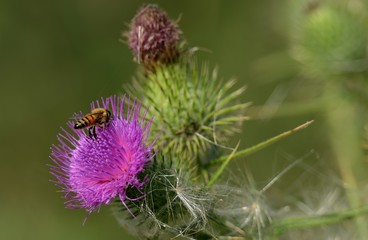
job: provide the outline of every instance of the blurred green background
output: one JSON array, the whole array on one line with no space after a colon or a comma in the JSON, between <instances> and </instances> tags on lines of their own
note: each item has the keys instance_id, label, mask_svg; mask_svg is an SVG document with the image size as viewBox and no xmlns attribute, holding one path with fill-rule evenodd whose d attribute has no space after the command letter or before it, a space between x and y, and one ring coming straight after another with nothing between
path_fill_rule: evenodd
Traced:
<instances>
[{"instance_id":1,"label":"blurred green background","mask_svg":"<svg viewBox=\"0 0 368 240\"><path fill-rule=\"evenodd\" d=\"M0 176L1 188L0 211L0 239L130 239L114 219L109 208L103 207L99 213L93 213L83 227L82 223L86 215L84 210L65 210L61 193L49 180L50 146L56 142L56 134L75 111L89 111L89 104L92 100L124 92L123 84L130 81L136 70L131 54L126 45L120 42L121 35L143 1L94 0L60 1L52 0L16 1L0 1L0 93L2 108L0 138L1 163ZM252 101L254 106L262 106L275 91L279 100L289 97L291 86L302 82L293 83L296 74L295 63L288 57L289 19L287 1L245 1L241 0L171 1L153 1L166 10L171 18L181 18L179 23L189 44L211 50L199 53L200 58L208 60L212 66L217 65L224 80L233 77L238 79L238 86L247 85L248 89L244 94L242 101ZM302 114L295 117L271 118L264 120L255 119L244 123L241 139L241 147L249 146L312 119L317 120L312 127L249 158L249 163L257 181L262 185L284 167L283 158L286 153L294 158L306 155L312 148L320 155L324 155L325 138L313 135L324 128L318 114ZM301 172L297 169L285 177L281 182L288 182L287 178L294 179ZM314 155L308 164L318 160Z\"/></svg>"}]
</instances>

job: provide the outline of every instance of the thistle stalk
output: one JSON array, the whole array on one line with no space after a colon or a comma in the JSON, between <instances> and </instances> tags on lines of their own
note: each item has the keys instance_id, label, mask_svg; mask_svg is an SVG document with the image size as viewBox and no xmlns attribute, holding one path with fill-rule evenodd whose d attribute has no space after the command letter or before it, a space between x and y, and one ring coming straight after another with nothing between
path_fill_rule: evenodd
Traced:
<instances>
[{"instance_id":1,"label":"thistle stalk","mask_svg":"<svg viewBox=\"0 0 368 240\"><path fill-rule=\"evenodd\" d=\"M325 87L326 101L326 115L331 145L335 159L345 186L345 191L351 208L357 208L363 206L363 203L359 195L359 180L362 179L366 172L367 167L363 160L364 158L363 150L361 146L362 139L363 125L361 114L359 114L359 107L349 95L342 85L336 78L335 81L328 82ZM361 239L368 239L368 229L366 226L367 221L362 218L357 218L356 221Z\"/></svg>"},{"instance_id":2,"label":"thistle stalk","mask_svg":"<svg viewBox=\"0 0 368 240\"><path fill-rule=\"evenodd\" d=\"M358 208L339 211L318 216L298 217L293 217L282 219L274 220L270 228L270 235L269 239L278 239L284 233L290 231L317 227L326 226L326 225L339 223L360 217L368 214L368 206Z\"/></svg>"}]
</instances>

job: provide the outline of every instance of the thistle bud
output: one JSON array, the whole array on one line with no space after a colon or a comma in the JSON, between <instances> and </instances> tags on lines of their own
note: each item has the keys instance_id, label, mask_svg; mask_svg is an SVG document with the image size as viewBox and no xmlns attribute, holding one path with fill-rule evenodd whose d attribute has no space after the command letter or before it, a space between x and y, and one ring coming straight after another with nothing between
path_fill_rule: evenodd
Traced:
<instances>
[{"instance_id":1,"label":"thistle bud","mask_svg":"<svg viewBox=\"0 0 368 240\"><path fill-rule=\"evenodd\" d=\"M169 19L166 13L155 5L144 5L138 12L131 22L129 32L125 33L128 41L128 44L133 53L135 61L144 66L146 70L154 70L158 64L168 64L176 61L179 55L178 45L180 38L181 32L176 22Z\"/></svg>"},{"instance_id":2,"label":"thistle bud","mask_svg":"<svg viewBox=\"0 0 368 240\"><path fill-rule=\"evenodd\" d=\"M303 18L299 23L295 33L295 40L293 55L302 65L303 70L307 73L312 75L339 74L349 72L360 71L362 60L366 58L367 36L364 21L365 15L361 12L351 10L353 9L331 4L325 4L323 5L317 5L307 11L304 12Z\"/></svg>"},{"instance_id":3,"label":"thistle bud","mask_svg":"<svg viewBox=\"0 0 368 240\"><path fill-rule=\"evenodd\" d=\"M210 151L214 147L222 148L228 137L239 130L243 121L247 119L243 114L250 103L238 103L237 100L240 96L244 92L245 88L240 88L235 91L231 91L236 81L230 80L223 84L217 77L217 72L215 69L211 74L208 65L204 64L201 67L194 63L186 65L182 64L173 64L169 66L157 68L155 73L149 74L145 76L138 76L131 91L133 95L139 96L143 96L143 105L150 106L149 113L155 116L155 120L152 124L151 130L153 134L160 134L157 145L164 154L172 152L176 152L185 159L198 159ZM191 61L196 62L192 58Z\"/></svg>"}]
</instances>

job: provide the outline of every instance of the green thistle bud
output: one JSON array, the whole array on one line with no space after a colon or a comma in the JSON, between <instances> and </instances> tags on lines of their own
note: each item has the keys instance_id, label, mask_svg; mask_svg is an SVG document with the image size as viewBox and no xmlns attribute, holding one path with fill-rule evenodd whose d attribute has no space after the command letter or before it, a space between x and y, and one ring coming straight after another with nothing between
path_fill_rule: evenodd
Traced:
<instances>
[{"instance_id":1,"label":"green thistle bud","mask_svg":"<svg viewBox=\"0 0 368 240\"><path fill-rule=\"evenodd\" d=\"M315 5L304 12L303 18L300 25L296 28L295 41L293 52L294 57L303 64L303 69L308 73L313 75L328 74L337 74L346 72L357 71L360 67L362 59L366 58L367 36L366 28L363 15L346 7L331 5Z\"/></svg>"},{"instance_id":2,"label":"green thistle bud","mask_svg":"<svg viewBox=\"0 0 368 240\"><path fill-rule=\"evenodd\" d=\"M178 46L180 38L181 32L176 23L169 18L165 12L155 5L144 5L138 12L131 22L129 32L124 34L127 38L129 46L133 53L135 60L139 63L143 64L146 70L153 71L158 64L167 64L175 62L178 58L179 54Z\"/></svg>"},{"instance_id":3,"label":"green thistle bud","mask_svg":"<svg viewBox=\"0 0 368 240\"><path fill-rule=\"evenodd\" d=\"M152 127L153 135L160 133L157 144L163 153L175 152L184 159L194 159L198 160L200 156L210 150L212 146L221 147L227 137L239 130L242 122L245 118L243 115L245 108L250 104L235 104L231 102L243 93L244 87L233 92L229 91L236 81L228 81L222 85L217 78L217 73L215 70L210 76L208 65L203 65L199 70L196 64L184 64L182 63L158 68L155 73L139 77L135 82L133 92L139 96L143 96L143 102L146 106L150 106L149 110L151 114L155 116Z\"/></svg>"}]
</instances>

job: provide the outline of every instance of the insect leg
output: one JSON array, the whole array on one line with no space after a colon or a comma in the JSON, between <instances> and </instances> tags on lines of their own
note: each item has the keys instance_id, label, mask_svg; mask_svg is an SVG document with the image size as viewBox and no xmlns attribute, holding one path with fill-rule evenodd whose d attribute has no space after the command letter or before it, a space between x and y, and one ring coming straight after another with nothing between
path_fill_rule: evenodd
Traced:
<instances>
[{"instance_id":1,"label":"insect leg","mask_svg":"<svg viewBox=\"0 0 368 240\"><path fill-rule=\"evenodd\" d=\"M92 129L93 127L94 126L88 128L88 135L92 140Z\"/></svg>"},{"instance_id":2,"label":"insect leg","mask_svg":"<svg viewBox=\"0 0 368 240\"><path fill-rule=\"evenodd\" d=\"M97 139L96 128L94 124L93 129L93 135L95 139L96 141Z\"/></svg>"}]
</instances>

